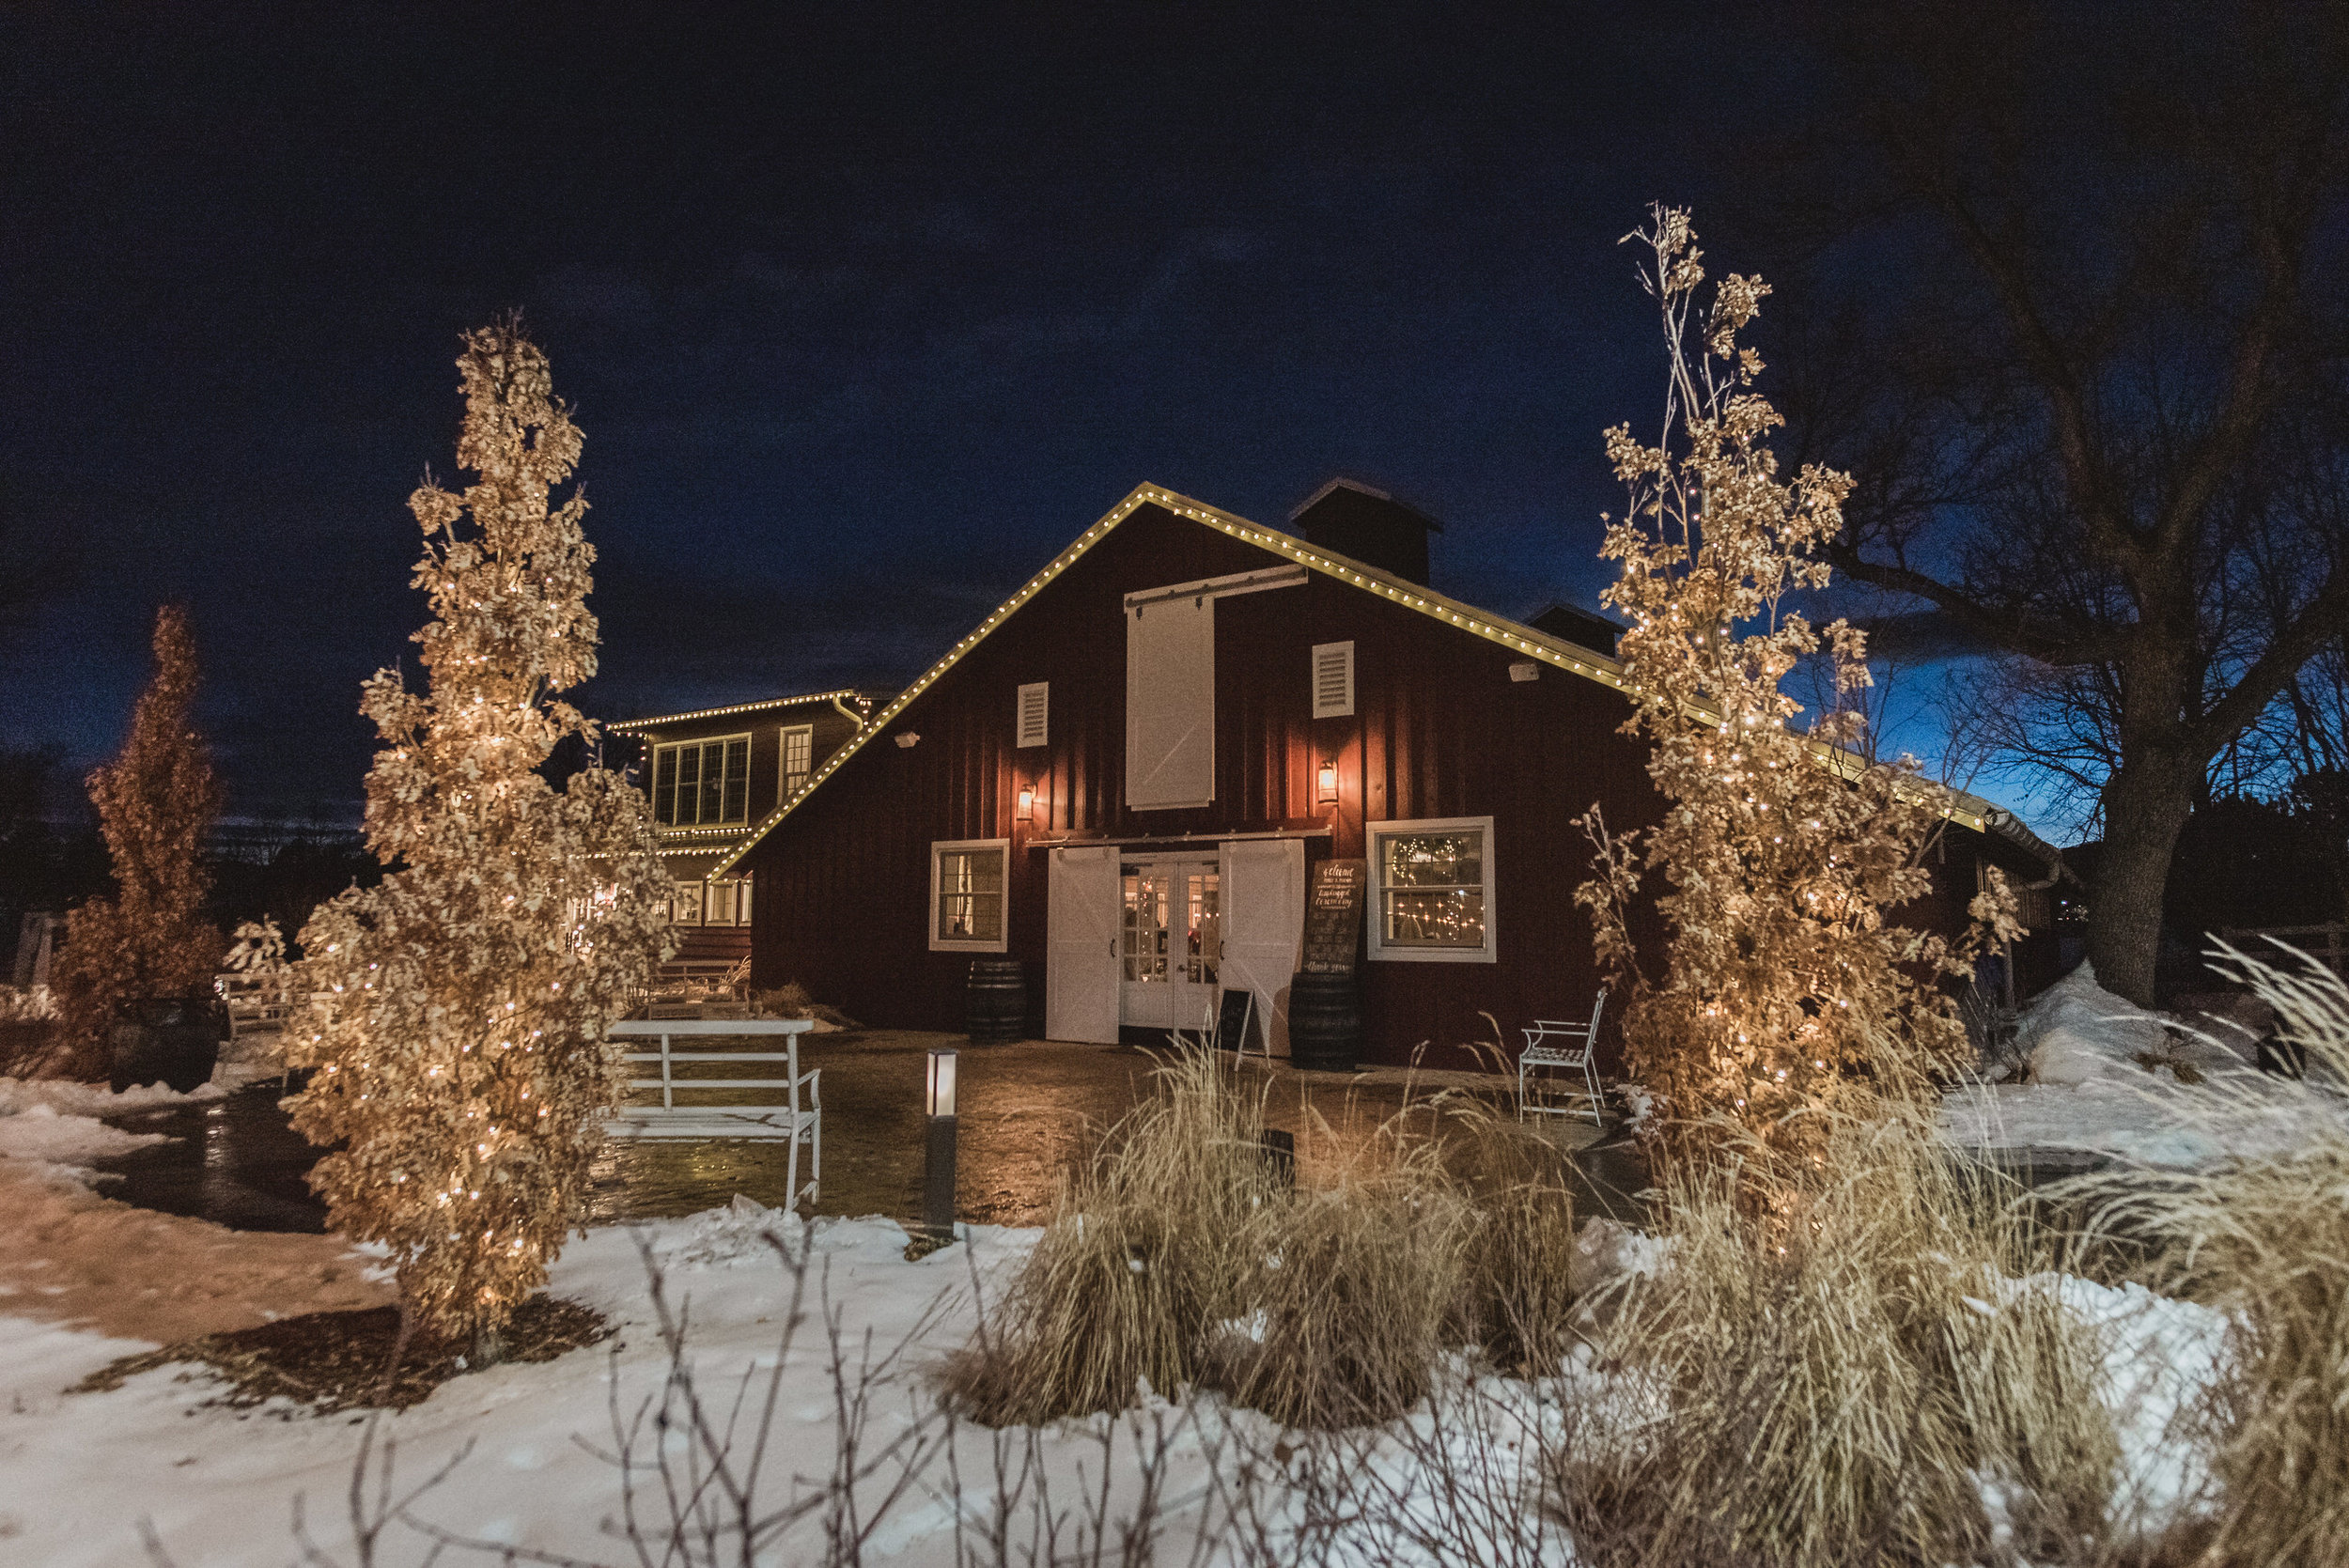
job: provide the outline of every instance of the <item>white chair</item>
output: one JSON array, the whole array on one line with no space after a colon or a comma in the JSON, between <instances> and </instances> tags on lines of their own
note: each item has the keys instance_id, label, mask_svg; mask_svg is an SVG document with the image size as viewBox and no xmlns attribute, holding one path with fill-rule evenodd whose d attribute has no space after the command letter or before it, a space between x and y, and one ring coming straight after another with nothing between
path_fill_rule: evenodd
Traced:
<instances>
[{"instance_id":1,"label":"white chair","mask_svg":"<svg viewBox=\"0 0 2349 1568\"><path fill-rule=\"evenodd\" d=\"M1581 1074L1589 1116L1603 1126L1602 1102L1594 1062L1595 1041L1607 994L1603 987L1597 994L1587 1023L1537 1019L1532 1027L1523 1030L1527 1045L1517 1060L1519 1118L1528 1113L1584 1114L1570 1104L1547 1103L1531 1098L1528 1091L1545 1081L1532 1076L1537 1071ZM1570 1078L1566 1082L1568 1101L1572 1096Z\"/></svg>"}]
</instances>

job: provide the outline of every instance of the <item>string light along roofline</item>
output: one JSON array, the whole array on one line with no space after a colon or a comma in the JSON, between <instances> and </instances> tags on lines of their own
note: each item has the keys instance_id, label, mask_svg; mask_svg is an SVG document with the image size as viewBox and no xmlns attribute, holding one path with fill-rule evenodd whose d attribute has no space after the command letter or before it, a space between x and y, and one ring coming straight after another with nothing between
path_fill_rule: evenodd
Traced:
<instances>
[{"instance_id":1,"label":"string light along roofline","mask_svg":"<svg viewBox=\"0 0 2349 1568\"><path fill-rule=\"evenodd\" d=\"M802 785L751 829L745 840L706 875L723 877L830 776L877 737L916 699L1011 615L1142 505L1151 504L1478 636L1604 686L1626 691L1619 661L1490 613L1356 560L1312 546L1297 536L1251 521L1152 483L1139 486L1080 536L953 646L811 774ZM1943 815L1975 831L1986 831L1990 803L1955 792ZM1843 753L1843 760L1829 762L1840 768L1866 765ZM1834 749L1820 746L1823 762Z\"/></svg>"},{"instance_id":2,"label":"string light along roofline","mask_svg":"<svg viewBox=\"0 0 2349 1568\"><path fill-rule=\"evenodd\" d=\"M736 714L861 696L861 692L851 688L713 707L687 712L634 720L603 725L605 732L611 734L626 733L655 725L729 716Z\"/></svg>"}]
</instances>

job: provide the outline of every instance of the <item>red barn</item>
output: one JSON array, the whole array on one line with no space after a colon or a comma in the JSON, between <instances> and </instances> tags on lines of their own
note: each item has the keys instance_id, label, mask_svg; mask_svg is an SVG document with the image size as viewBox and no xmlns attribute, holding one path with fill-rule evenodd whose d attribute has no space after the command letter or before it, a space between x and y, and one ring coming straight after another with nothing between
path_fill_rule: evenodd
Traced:
<instances>
[{"instance_id":1,"label":"red barn","mask_svg":"<svg viewBox=\"0 0 2349 1568\"><path fill-rule=\"evenodd\" d=\"M1640 742L1617 733L1627 713L1607 621L1564 608L1518 625L1426 587L1429 519L1369 488L1339 480L1299 508L1283 533L1146 484L1089 527L816 770L710 876L754 876L754 970L759 986L793 981L872 1025L959 1031L974 956L1019 960L1034 1023L1050 1039L1112 1042L1125 1032L1197 1027L1222 986L1252 990L1276 1054L1285 1050L1291 977L1300 967L1309 880L1321 861L1365 862L1359 970L1364 1060L1465 1065L1464 1046L1538 1016L1581 1017L1599 984L1587 915L1572 902L1591 855L1575 819L1595 800L1617 828L1651 821L1658 808ZM1990 808L1964 800L1943 850L1940 895L1910 920L1945 927L1959 918L1983 861L2044 877L2027 830L1999 834Z\"/></svg>"}]
</instances>

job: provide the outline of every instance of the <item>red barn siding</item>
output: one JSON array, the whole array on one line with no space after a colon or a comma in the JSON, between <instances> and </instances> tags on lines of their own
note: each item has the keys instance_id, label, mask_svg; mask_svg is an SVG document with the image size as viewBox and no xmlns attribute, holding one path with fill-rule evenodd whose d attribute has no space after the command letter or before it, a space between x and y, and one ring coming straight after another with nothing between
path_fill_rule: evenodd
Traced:
<instances>
[{"instance_id":1,"label":"red barn siding","mask_svg":"<svg viewBox=\"0 0 2349 1568\"><path fill-rule=\"evenodd\" d=\"M1617 733L1629 706L1612 689L1545 664L1533 682L1510 680L1511 650L1315 571L1299 586L1225 598L1216 604L1216 802L1206 808L1135 813L1125 808L1126 593L1263 568L1280 558L1211 528L1143 505L945 673L752 850L756 982L801 981L819 998L873 1025L959 1030L970 955L927 949L929 845L938 841L1010 837L1007 954L1027 963L1034 1019L1042 1021L1048 854L1031 842L1077 835L1120 840L1330 828L1307 843L1308 859L1365 854L1364 821L1491 815L1498 962L1364 962L1365 1057L1401 1063L1425 1044L1428 1065L1465 1065L1467 1043L1492 1039L1491 1014L1513 1049L1526 1019L1585 1011L1597 984L1588 917L1571 897L1589 871L1591 846L1575 820L1595 801L1617 831L1652 822L1658 811L1641 744ZM1307 664L1313 644L1350 639L1356 645L1356 716L1312 719ZM1013 748L1016 688L1050 681L1049 747ZM1316 805L1316 766L1334 757L1342 784L1334 813ZM1031 783L1040 791L1036 823L1012 821L1016 792Z\"/></svg>"}]
</instances>

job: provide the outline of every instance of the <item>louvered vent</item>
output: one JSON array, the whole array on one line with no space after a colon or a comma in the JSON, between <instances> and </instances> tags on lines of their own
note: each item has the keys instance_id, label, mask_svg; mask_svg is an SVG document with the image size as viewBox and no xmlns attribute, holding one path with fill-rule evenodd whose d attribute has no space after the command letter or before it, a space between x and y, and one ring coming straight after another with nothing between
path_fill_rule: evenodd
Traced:
<instances>
[{"instance_id":1,"label":"louvered vent","mask_svg":"<svg viewBox=\"0 0 2349 1568\"><path fill-rule=\"evenodd\" d=\"M1018 694L1016 748L1041 746L1048 744L1049 681L1019 686Z\"/></svg>"},{"instance_id":2,"label":"louvered vent","mask_svg":"<svg viewBox=\"0 0 2349 1568\"><path fill-rule=\"evenodd\" d=\"M1353 641L1314 645L1312 652L1313 716L1316 719L1352 716L1355 711L1354 644Z\"/></svg>"}]
</instances>

